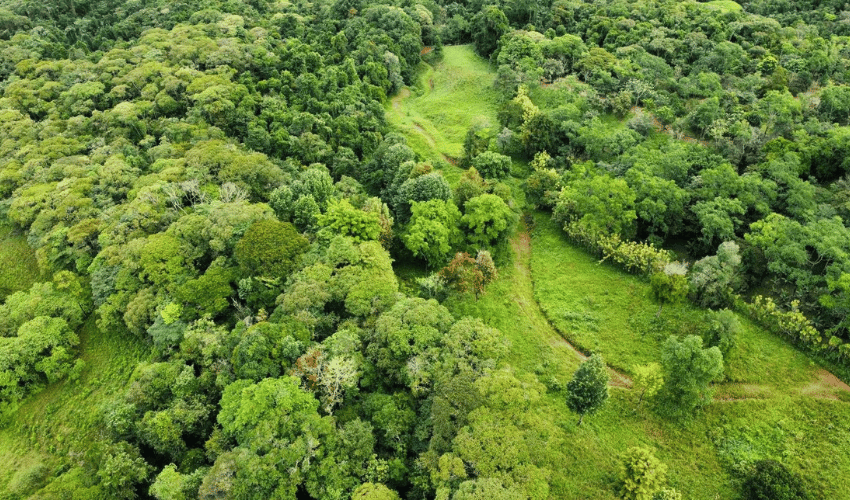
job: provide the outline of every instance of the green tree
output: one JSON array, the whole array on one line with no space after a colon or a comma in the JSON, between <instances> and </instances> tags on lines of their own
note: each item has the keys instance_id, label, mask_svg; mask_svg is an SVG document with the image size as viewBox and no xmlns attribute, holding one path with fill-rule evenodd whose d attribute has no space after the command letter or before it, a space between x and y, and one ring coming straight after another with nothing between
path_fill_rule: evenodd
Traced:
<instances>
[{"instance_id":1,"label":"green tree","mask_svg":"<svg viewBox=\"0 0 850 500\"><path fill-rule=\"evenodd\" d=\"M363 241L378 240L382 232L381 222L378 213L355 209L348 201L344 199L338 201L330 200L326 213L318 217L318 224L320 228L320 235L322 230L326 231L328 235L339 235L351 237L355 242L359 243Z\"/></svg>"},{"instance_id":2,"label":"green tree","mask_svg":"<svg viewBox=\"0 0 850 500\"><path fill-rule=\"evenodd\" d=\"M625 239L633 237L636 230L635 221L637 217L635 210L635 195L624 180L611 178L607 175L590 175L592 176L570 182L561 191L553 214L554 218L565 225L576 223L584 230L595 235L609 235L618 234Z\"/></svg>"},{"instance_id":3,"label":"green tree","mask_svg":"<svg viewBox=\"0 0 850 500\"><path fill-rule=\"evenodd\" d=\"M639 447L631 447L620 458L620 472L619 476L621 497L627 500L651 500L653 496L666 482L667 467L656 458L650 449Z\"/></svg>"},{"instance_id":4,"label":"green tree","mask_svg":"<svg viewBox=\"0 0 850 500\"><path fill-rule=\"evenodd\" d=\"M234 252L234 256L245 275L267 276L284 278L290 274L298 264L300 256L305 252L308 246L307 240L299 234L292 224L273 220L262 220L251 225L237 244Z\"/></svg>"},{"instance_id":5,"label":"green tree","mask_svg":"<svg viewBox=\"0 0 850 500\"><path fill-rule=\"evenodd\" d=\"M717 311L707 311L705 319L705 330L704 337L706 347L718 347L722 353L724 361L728 362L737 347L738 336L740 335L742 327L740 322L736 314L728 309L724 309Z\"/></svg>"},{"instance_id":6,"label":"green tree","mask_svg":"<svg viewBox=\"0 0 850 500\"><path fill-rule=\"evenodd\" d=\"M782 463L767 459L756 461L751 473L744 483L743 490L745 500L806 500L811 498L798 475L790 471Z\"/></svg>"},{"instance_id":7,"label":"green tree","mask_svg":"<svg viewBox=\"0 0 850 500\"><path fill-rule=\"evenodd\" d=\"M472 166L485 178L503 179L511 174L511 167L512 163L510 157L490 151L485 151L478 155L473 159Z\"/></svg>"},{"instance_id":8,"label":"green tree","mask_svg":"<svg viewBox=\"0 0 850 500\"><path fill-rule=\"evenodd\" d=\"M687 270L686 265L679 263L670 263L665 266L664 270L653 274L650 279L651 291L653 297L659 304L659 308L656 314L656 318L660 316L662 309L665 304L677 303L686 299L689 288L688 281L686 276Z\"/></svg>"},{"instance_id":9,"label":"green tree","mask_svg":"<svg viewBox=\"0 0 850 500\"><path fill-rule=\"evenodd\" d=\"M575 373L572 380L567 385L567 405L569 409L580 415L578 426L586 414L593 414L600 410L609 397L608 389L609 375L601 355L595 353L582 363Z\"/></svg>"},{"instance_id":10,"label":"green tree","mask_svg":"<svg viewBox=\"0 0 850 500\"><path fill-rule=\"evenodd\" d=\"M489 5L476 14L472 21L473 25L471 30L476 50L480 55L486 58L490 56L497 47L500 39L510 28L508 20L504 12L494 5Z\"/></svg>"},{"instance_id":11,"label":"green tree","mask_svg":"<svg viewBox=\"0 0 850 500\"><path fill-rule=\"evenodd\" d=\"M683 417L692 414L694 410L710 402L711 394L709 384L720 376L724 369L722 354L718 347L703 348L702 338L690 334L681 341L672 336L662 345L662 365L664 369L664 385L661 392L662 411L672 416Z\"/></svg>"},{"instance_id":12,"label":"green tree","mask_svg":"<svg viewBox=\"0 0 850 500\"><path fill-rule=\"evenodd\" d=\"M429 266L439 265L445 262L451 251L459 245L462 236L458 226L461 219L460 213L452 201L431 200L422 202L414 202L411 208L412 212L412 217L406 229L402 234L402 239L406 247L417 257L423 258Z\"/></svg>"},{"instance_id":13,"label":"green tree","mask_svg":"<svg viewBox=\"0 0 850 500\"><path fill-rule=\"evenodd\" d=\"M464 214L460 221L466 229L468 243L479 248L491 248L505 239L507 235L512 231L518 219L517 215L510 208L503 199L493 194L484 194L466 201L464 209Z\"/></svg>"},{"instance_id":14,"label":"green tree","mask_svg":"<svg viewBox=\"0 0 850 500\"><path fill-rule=\"evenodd\" d=\"M637 365L633 367L633 378L634 388L640 392L638 406L639 408L644 398L651 398L660 390L663 385L663 377L660 364L656 363L649 363L644 365Z\"/></svg>"},{"instance_id":15,"label":"green tree","mask_svg":"<svg viewBox=\"0 0 850 500\"><path fill-rule=\"evenodd\" d=\"M351 497L352 500L398 500L399 498L398 494L384 485L379 483L364 483L355 489Z\"/></svg>"}]
</instances>

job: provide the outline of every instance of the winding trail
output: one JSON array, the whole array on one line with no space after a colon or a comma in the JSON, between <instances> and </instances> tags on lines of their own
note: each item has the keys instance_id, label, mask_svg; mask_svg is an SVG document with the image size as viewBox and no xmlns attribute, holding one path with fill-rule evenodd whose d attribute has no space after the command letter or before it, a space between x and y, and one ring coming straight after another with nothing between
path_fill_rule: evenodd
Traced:
<instances>
[{"instance_id":1,"label":"winding trail","mask_svg":"<svg viewBox=\"0 0 850 500\"><path fill-rule=\"evenodd\" d=\"M764 400L786 395L839 401L848 399L840 393L850 393L850 386L828 371L821 368L815 372L816 378L807 384L781 388L765 384L741 383L731 382L715 384L715 402L734 402L750 400ZM563 335L548 319L536 300L527 301L524 297L534 297L534 284L530 267L532 244L526 223L523 221L518 232L510 242L515 255L514 264L517 275L516 285L522 288L514 297L523 312L529 319L536 317L539 323L547 325L550 332L538 332L547 338L549 345L556 350L566 351L581 360L587 359L587 355L568 341ZM629 389L633 387L633 382L628 375L608 366L611 386Z\"/></svg>"},{"instance_id":2,"label":"winding trail","mask_svg":"<svg viewBox=\"0 0 850 500\"><path fill-rule=\"evenodd\" d=\"M535 316L539 318L540 322L548 326L551 331L547 336L551 347L556 350L567 351L581 360L585 360L588 356L567 341L549 321L536 300L528 301L523 297L534 297L532 276L530 267L531 255L531 239L525 223L521 221L521 230L510 242L515 255L514 266L517 273L517 285L523 288L522 293L515 294L515 299L525 315L529 317ZM633 387L633 382L627 375L608 366L610 378L609 385L616 387L629 388Z\"/></svg>"}]
</instances>

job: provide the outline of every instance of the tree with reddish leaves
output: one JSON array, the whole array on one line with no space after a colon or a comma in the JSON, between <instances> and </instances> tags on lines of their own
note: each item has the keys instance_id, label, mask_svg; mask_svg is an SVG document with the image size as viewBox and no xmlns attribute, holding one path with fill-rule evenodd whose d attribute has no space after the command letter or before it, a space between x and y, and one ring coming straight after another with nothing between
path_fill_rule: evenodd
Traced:
<instances>
[{"instance_id":1,"label":"tree with reddish leaves","mask_svg":"<svg viewBox=\"0 0 850 500\"><path fill-rule=\"evenodd\" d=\"M449 288L459 293L474 293L476 300L484 293L486 285L495 280L497 276L497 271L489 252L483 250L479 252L474 260L467 252L458 252L449 264L438 272Z\"/></svg>"}]
</instances>

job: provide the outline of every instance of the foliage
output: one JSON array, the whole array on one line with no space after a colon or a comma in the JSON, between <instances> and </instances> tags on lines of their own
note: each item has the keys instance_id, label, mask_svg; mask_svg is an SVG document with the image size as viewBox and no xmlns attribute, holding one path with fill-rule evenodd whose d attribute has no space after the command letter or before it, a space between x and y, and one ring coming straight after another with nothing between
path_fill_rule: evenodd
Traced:
<instances>
[{"instance_id":1,"label":"foliage","mask_svg":"<svg viewBox=\"0 0 850 500\"><path fill-rule=\"evenodd\" d=\"M660 390L663 385L664 381L660 364L656 363L647 363L649 364L634 366L632 370L633 374L633 381L635 389L640 391L638 405L639 407L644 398L652 398Z\"/></svg>"},{"instance_id":2,"label":"foliage","mask_svg":"<svg viewBox=\"0 0 850 500\"><path fill-rule=\"evenodd\" d=\"M667 466L658 460L650 449L642 447L630 447L620 458L620 473L619 477L621 497L630 500L651 500L656 492L666 483Z\"/></svg>"},{"instance_id":3,"label":"foliage","mask_svg":"<svg viewBox=\"0 0 850 500\"><path fill-rule=\"evenodd\" d=\"M517 215L511 209L501 198L494 194L484 194L466 201L464 208L464 214L461 220L461 224L466 229L467 240L474 248L483 249L493 248L500 241L504 241L505 237L511 232L518 219Z\"/></svg>"},{"instance_id":4,"label":"foliage","mask_svg":"<svg viewBox=\"0 0 850 500\"><path fill-rule=\"evenodd\" d=\"M511 167L511 161L510 157L490 151L486 151L479 154L473 159L472 164L476 171L486 179L503 179L510 175Z\"/></svg>"},{"instance_id":5,"label":"foliage","mask_svg":"<svg viewBox=\"0 0 850 500\"><path fill-rule=\"evenodd\" d=\"M681 341L672 336L663 344L661 361L664 371L664 384L660 393L660 410L674 417L686 417L692 415L696 409L711 402L711 391L708 385L723 373L723 357L718 347L703 348L702 338L690 334Z\"/></svg>"},{"instance_id":6,"label":"foliage","mask_svg":"<svg viewBox=\"0 0 850 500\"><path fill-rule=\"evenodd\" d=\"M749 500L764 500L768 499L785 500L803 500L810 498L802 482L798 476L789 470L782 464L773 460L760 460L754 464L753 471L746 480L743 487L745 498Z\"/></svg>"},{"instance_id":7,"label":"foliage","mask_svg":"<svg viewBox=\"0 0 850 500\"><path fill-rule=\"evenodd\" d=\"M401 235L405 245L415 256L424 258L431 267L445 262L453 248L458 246L462 237L459 227L461 216L459 211L452 201L431 200L422 202L414 202L411 208L412 217L406 231Z\"/></svg>"},{"instance_id":8,"label":"foliage","mask_svg":"<svg viewBox=\"0 0 850 500\"><path fill-rule=\"evenodd\" d=\"M447 266L439 271L439 275L446 286L460 294L472 292L477 300L484 293L486 286L497 278L497 269L488 251L480 250L475 259L465 252L458 252Z\"/></svg>"},{"instance_id":9,"label":"foliage","mask_svg":"<svg viewBox=\"0 0 850 500\"><path fill-rule=\"evenodd\" d=\"M609 395L608 388L609 376L604 362L599 354L595 353L584 362L575 373L572 380L567 385L567 407L581 416L577 424L580 425L584 415L597 413L607 400Z\"/></svg>"}]
</instances>

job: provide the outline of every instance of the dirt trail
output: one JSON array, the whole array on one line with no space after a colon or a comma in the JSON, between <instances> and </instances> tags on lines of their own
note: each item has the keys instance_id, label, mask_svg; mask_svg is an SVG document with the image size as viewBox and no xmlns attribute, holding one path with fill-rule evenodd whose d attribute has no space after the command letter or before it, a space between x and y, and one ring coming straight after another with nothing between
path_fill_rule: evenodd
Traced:
<instances>
[{"instance_id":1,"label":"dirt trail","mask_svg":"<svg viewBox=\"0 0 850 500\"><path fill-rule=\"evenodd\" d=\"M564 349L569 351L579 359L585 360L588 356L575 347L560 335L555 327L548 320L536 301L529 303L521 297L533 297L533 284L530 267L531 253L531 239L524 222L521 225L521 231L510 241L515 255L514 265L521 278L523 288L528 288L526 294L518 294L517 301L524 314L537 316L544 323L548 326L552 333L549 337L549 344L556 349ZM610 385L616 387L631 388L633 384L631 379L626 375L608 366Z\"/></svg>"}]
</instances>

